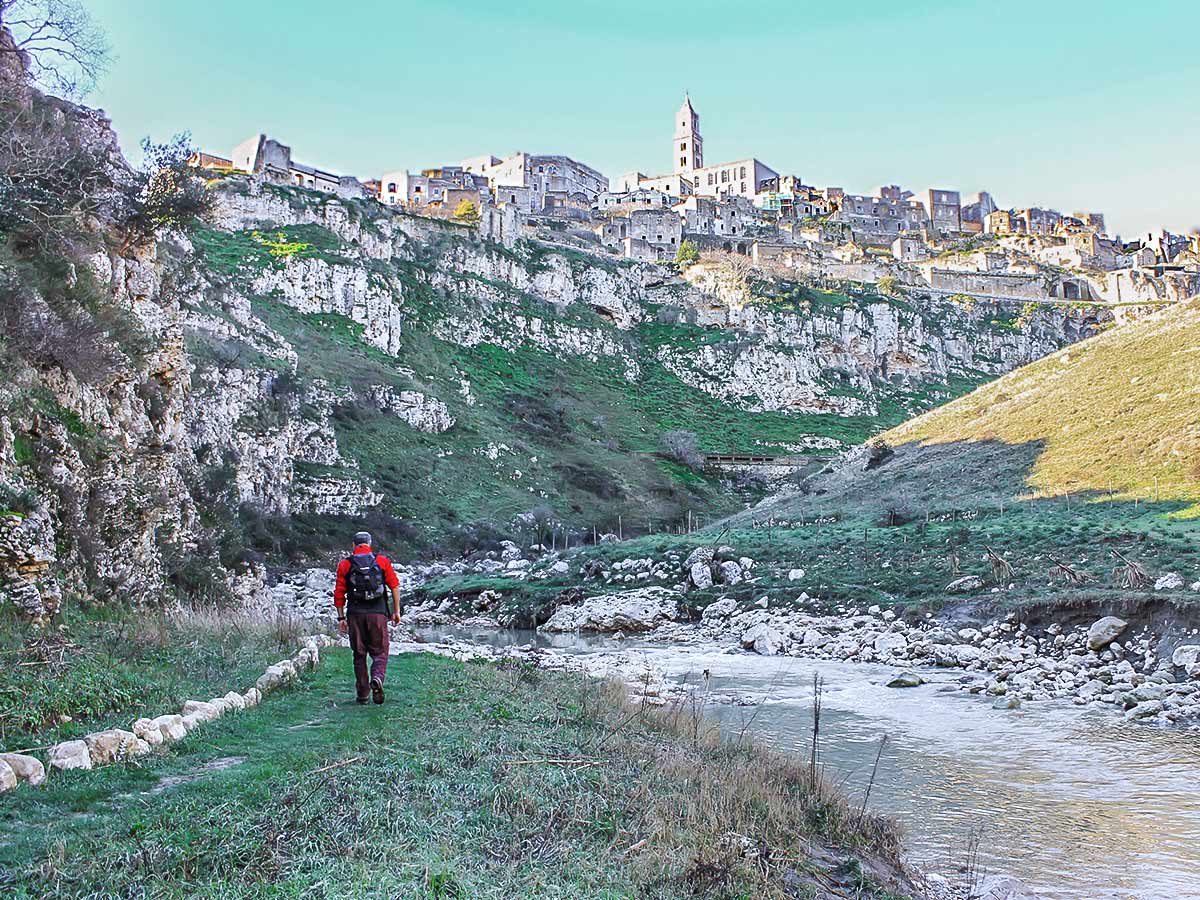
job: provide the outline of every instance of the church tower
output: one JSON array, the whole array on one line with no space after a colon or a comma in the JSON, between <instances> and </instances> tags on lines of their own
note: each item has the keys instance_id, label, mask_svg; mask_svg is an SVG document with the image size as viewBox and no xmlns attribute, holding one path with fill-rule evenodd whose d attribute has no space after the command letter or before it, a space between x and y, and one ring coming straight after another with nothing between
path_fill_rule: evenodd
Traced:
<instances>
[{"instance_id":1,"label":"church tower","mask_svg":"<svg viewBox=\"0 0 1200 900\"><path fill-rule=\"evenodd\" d=\"M673 147L674 174L691 175L694 170L703 167L702 138L700 132L699 116L691 105L689 98L685 92L685 99L675 118L675 131Z\"/></svg>"}]
</instances>

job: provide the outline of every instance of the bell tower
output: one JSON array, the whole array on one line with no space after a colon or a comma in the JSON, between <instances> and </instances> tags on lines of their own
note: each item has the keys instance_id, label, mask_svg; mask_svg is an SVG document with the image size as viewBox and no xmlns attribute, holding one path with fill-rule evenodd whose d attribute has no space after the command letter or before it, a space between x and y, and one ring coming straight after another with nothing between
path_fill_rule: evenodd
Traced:
<instances>
[{"instance_id":1,"label":"bell tower","mask_svg":"<svg viewBox=\"0 0 1200 900\"><path fill-rule=\"evenodd\" d=\"M691 105L689 96L685 92L685 98L681 107L676 114L673 147L673 170L675 174L691 175L694 170L703 167L702 138L700 132L699 116Z\"/></svg>"}]
</instances>

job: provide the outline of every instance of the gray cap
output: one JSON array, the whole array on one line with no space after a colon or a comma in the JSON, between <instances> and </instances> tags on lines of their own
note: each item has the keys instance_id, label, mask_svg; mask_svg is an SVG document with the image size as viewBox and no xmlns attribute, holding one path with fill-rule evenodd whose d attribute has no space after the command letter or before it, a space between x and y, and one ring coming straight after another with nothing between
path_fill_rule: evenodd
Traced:
<instances>
[{"instance_id":1,"label":"gray cap","mask_svg":"<svg viewBox=\"0 0 1200 900\"><path fill-rule=\"evenodd\" d=\"M371 545L372 542L372 538L369 532L362 531L354 534L354 541L355 545L360 545L362 544Z\"/></svg>"}]
</instances>

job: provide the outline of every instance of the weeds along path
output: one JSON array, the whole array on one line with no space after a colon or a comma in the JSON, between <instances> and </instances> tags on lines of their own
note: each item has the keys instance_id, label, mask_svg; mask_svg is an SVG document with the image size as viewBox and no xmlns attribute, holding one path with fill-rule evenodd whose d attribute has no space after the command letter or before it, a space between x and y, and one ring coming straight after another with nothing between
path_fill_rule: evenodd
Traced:
<instances>
[{"instance_id":1,"label":"weeds along path","mask_svg":"<svg viewBox=\"0 0 1200 900\"><path fill-rule=\"evenodd\" d=\"M803 802L801 782L782 763L775 774L749 752L704 748L649 723L633 722L602 685L529 670L457 662L426 655L396 656L390 662L386 705L356 705L348 651L339 649L302 682L238 716L223 717L168 750L129 765L70 774L40 789L12 792L0 808L0 894L13 898L111 896L232 898L343 897L601 898L694 896L709 889L688 879L710 879L756 896L769 876L749 860L743 845L721 848L726 831L740 832L754 845L782 847L773 863L804 866L811 844L839 850L821 856L839 862L818 876L827 883L851 877L867 898L895 883L894 834L875 821L858 822L829 797Z\"/></svg>"}]
</instances>

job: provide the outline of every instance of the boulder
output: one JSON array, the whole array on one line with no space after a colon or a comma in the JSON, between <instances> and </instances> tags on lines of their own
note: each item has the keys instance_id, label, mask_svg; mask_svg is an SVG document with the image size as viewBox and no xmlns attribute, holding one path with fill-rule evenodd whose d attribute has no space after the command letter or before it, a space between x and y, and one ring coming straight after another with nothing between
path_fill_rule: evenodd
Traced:
<instances>
[{"instance_id":1,"label":"boulder","mask_svg":"<svg viewBox=\"0 0 1200 900\"><path fill-rule=\"evenodd\" d=\"M164 741L164 737L160 729L148 718L140 718L131 725L133 733L151 747L160 746Z\"/></svg>"},{"instance_id":2,"label":"boulder","mask_svg":"<svg viewBox=\"0 0 1200 900\"><path fill-rule=\"evenodd\" d=\"M816 629L811 628L804 631L802 641L802 645L806 647L810 647L817 649L828 644L831 639Z\"/></svg>"},{"instance_id":3,"label":"boulder","mask_svg":"<svg viewBox=\"0 0 1200 900\"><path fill-rule=\"evenodd\" d=\"M690 571L698 563L702 563L706 565L710 564L714 558L714 552L713 547L698 547L691 552L684 562L684 569Z\"/></svg>"},{"instance_id":4,"label":"boulder","mask_svg":"<svg viewBox=\"0 0 1200 900\"><path fill-rule=\"evenodd\" d=\"M743 578L743 571L741 566L736 562L731 561L721 562L719 569L722 583L728 585L735 585L741 582Z\"/></svg>"},{"instance_id":5,"label":"boulder","mask_svg":"<svg viewBox=\"0 0 1200 900\"><path fill-rule=\"evenodd\" d=\"M245 702L242 695L235 691L229 691L223 698L230 708L240 711L245 708Z\"/></svg>"},{"instance_id":6,"label":"boulder","mask_svg":"<svg viewBox=\"0 0 1200 900\"><path fill-rule=\"evenodd\" d=\"M194 713L182 717L182 723L187 732L191 732L209 720L198 713Z\"/></svg>"},{"instance_id":7,"label":"boulder","mask_svg":"<svg viewBox=\"0 0 1200 900\"><path fill-rule=\"evenodd\" d=\"M1012 710L1019 709L1021 705L1021 701L1019 697L1014 694L1002 696L993 702L992 707L997 710Z\"/></svg>"},{"instance_id":8,"label":"boulder","mask_svg":"<svg viewBox=\"0 0 1200 900\"><path fill-rule=\"evenodd\" d=\"M1172 664L1180 669L1188 670L1193 666L1200 662L1200 645L1184 645L1177 648L1172 655Z\"/></svg>"},{"instance_id":9,"label":"boulder","mask_svg":"<svg viewBox=\"0 0 1200 900\"><path fill-rule=\"evenodd\" d=\"M779 654L784 648L785 640L779 632L765 623L761 623L751 626L741 637L741 642L744 648L753 650L760 655L774 656Z\"/></svg>"},{"instance_id":10,"label":"boulder","mask_svg":"<svg viewBox=\"0 0 1200 900\"><path fill-rule=\"evenodd\" d=\"M43 763L38 759L32 756L16 753L0 753L0 760L7 764L19 781L23 781L32 786L36 786L45 781L45 769Z\"/></svg>"},{"instance_id":11,"label":"boulder","mask_svg":"<svg viewBox=\"0 0 1200 900\"><path fill-rule=\"evenodd\" d=\"M1128 626L1126 621L1113 616L1106 616L1093 623L1088 632L1087 643L1089 650L1100 651L1107 647L1123 634Z\"/></svg>"},{"instance_id":12,"label":"boulder","mask_svg":"<svg viewBox=\"0 0 1200 900\"><path fill-rule=\"evenodd\" d=\"M944 590L949 594L960 594L973 592L982 589L984 585L983 581L980 577L973 575L967 575L954 580L947 584Z\"/></svg>"},{"instance_id":13,"label":"boulder","mask_svg":"<svg viewBox=\"0 0 1200 900\"><path fill-rule=\"evenodd\" d=\"M49 749L48 761L51 768L56 770L91 769L93 764L87 743L83 740L72 740L59 743Z\"/></svg>"},{"instance_id":14,"label":"boulder","mask_svg":"<svg viewBox=\"0 0 1200 900\"><path fill-rule=\"evenodd\" d=\"M890 688L909 688L921 686L926 682L916 672L907 671L897 675L887 682L886 686Z\"/></svg>"},{"instance_id":15,"label":"boulder","mask_svg":"<svg viewBox=\"0 0 1200 900\"><path fill-rule=\"evenodd\" d=\"M1132 708L1127 710L1125 716L1127 720L1137 720L1156 716L1165 710L1164 703L1160 700L1149 700L1139 703Z\"/></svg>"},{"instance_id":16,"label":"boulder","mask_svg":"<svg viewBox=\"0 0 1200 900\"><path fill-rule=\"evenodd\" d=\"M252 687L242 695L244 704L244 708L250 708L258 705L261 701L261 694L258 688Z\"/></svg>"},{"instance_id":17,"label":"boulder","mask_svg":"<svg viewBox=\"0 0 1200 900\"><path fill-rule=\"evenodd\" d=\"M568 563L562 560L558 560L552 564L549 568L550 573L559 576L568 575L570 568Z\"/></svg>"},{"instance_id":18,"label":"boulder","mask_svg":"<svg viewBox=\"0 0 1200 900\"><path fill-rule=\"evenodd\" d=\"M183 705L181 714L186 719L190 717L195 718L202 722L212 721L220 717L222 711L220 707L210 702L194 700L187 700Z\"/></svg>"},{"instance_id":19,"label":"boulder","mask_svg":"<svg viewBox=\"0 0 1200 900\"><path fill-rule=\"evenodd\" d=\"M908 642L904 635L893 632L887 632L877 636L873 643L874 648L877 653L884 654L892 654L905 651L908 647Z\"/></svg>"},{"instance_id":20,"label":"boulder","mask_svg":"<svg viewBox=\"0 0 1200 900\"><path fill-rule=\"evenodd\" d=\"M722 598L706 606L701 616L702 622L712 622L721 619L727 619L738 610L738 603L736 599L732 598Z\"/></svg>"},{"instance_id":21,"label":"boulder","mask_svg":"<svg viewBox=\"0 0 1200 900\"><path fill-rule=\"evenodd\" d=\"M805 570L802 568L794 568L789 570L787 577L789 581L797 581L803 579L805 576Z\"/></svg>"},{"instance_id":22,"label":"boulder","mask_svg":"<svg viewBox=\"0 0 1200 900\"><path fill-rule=\"evenodd\" d=\"M578 631L611 632L619 630L628 633L648 631L679 616L679 602L682 598L678 592L657 586L650 586L609 594L587 597L579 604L559 607L540 630L559 633Z\"/></svg>"},{"instance_id":23,"label":"boulder","mask_svg":"<svg viewBox=\"0 0 1200 900\"><path fill-rule=\"evenodd\" d=\"M1160 577L1155 581L1154 590L1158 591L1165 590L1178 590L1183 588L1185 583L1183 578L1178 573L1169 573Z\"/></svg>"},{"instance_id":24,"label":"boulder","mask_svg":"<svg viewBox=\"0 0 1200 900\"><path fill-rule=\"evenodd\" d=\"M19 780L14 771L8 763L0 759L0 794L14 789L18 786Z\"/></svg>"},{"instance_id":25,"label":"boulder","mask_svg":"<svg viewBox=\"0 0 1200 900\"><path fill-rule=\"evenodd\" d=\"M87 735L84 739L93 765L106 765L137 754L139 749L137 745L139 740L134 733L121 729L109 729Z\"/></svg>"},{"instance_id":26,"label":"boulder","mask_svg":"<svg viewBox=\"0 0 1200 900\"><path fill-rule=\"evenodd\" d=\"M709 563L701 562L696 562L689 568L689 576L692 584L698 589L703 590L708 588L713 585L711 566Z\"/></svg>"},{"instance_id":27,"label":"boulder","mask_svg":"<svg viewBox=\"0 0 1200 900\"><path fill-rule=\"evenodd\" d=\"M183 717L178 714L169 714L156 717L150 722L160 733L165 742L177 741L186 736L188 729L185 725Z\"/></svg>"}]
</instances>

